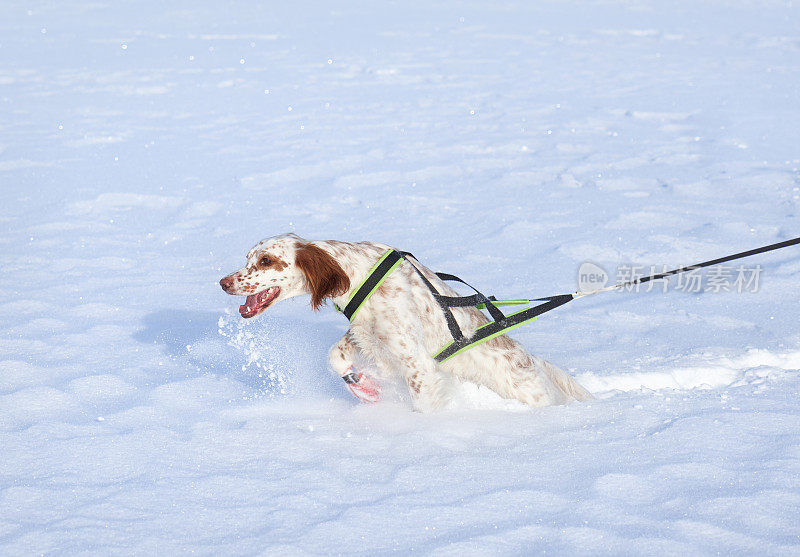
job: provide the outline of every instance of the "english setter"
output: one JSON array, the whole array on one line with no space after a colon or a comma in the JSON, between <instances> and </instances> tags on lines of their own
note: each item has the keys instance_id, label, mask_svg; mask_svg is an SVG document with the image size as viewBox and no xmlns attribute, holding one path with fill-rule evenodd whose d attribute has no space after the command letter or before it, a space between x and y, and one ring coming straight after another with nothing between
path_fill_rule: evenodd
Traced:
<instances>
[{"instance_id":1,"label":"english setter","mask_svg":"<svg viewBox=\"0 0 800 557\"><path fill-rule=\"evenodd\" d=\"M348 385L354 394L366 400L375 401L380 393L380 386L367 376L354 372L354 363L359 352L376 365L381 374L401 377L407 382L414 406L419 411L433 411L443 408L452 398L454 379L468 381L488 387L502 397L517 399L532 406L545 406L590 399L592 395L566 373L548 362L529 354L520 344L506 335L496 337L440 364L431 357L452 339L443 314L429 290L408 262L404 260L363 305L343 338L330 349L329 359L333 370L344 378L359 378ZM276 302L302 294L311 294L311 306L317 310L329 300L343 308L376 262L391 247L373 242L307 241L291 233L263 240L248 252L246 266L219 281L225 293L248 297L239 310L243 318L255 317ZM468 336L489 321L477 308L456 306L452 311L460 328ZM419 263L419 268L441 294L455 296L459 294Z\"/></svg>"}]
</instances>

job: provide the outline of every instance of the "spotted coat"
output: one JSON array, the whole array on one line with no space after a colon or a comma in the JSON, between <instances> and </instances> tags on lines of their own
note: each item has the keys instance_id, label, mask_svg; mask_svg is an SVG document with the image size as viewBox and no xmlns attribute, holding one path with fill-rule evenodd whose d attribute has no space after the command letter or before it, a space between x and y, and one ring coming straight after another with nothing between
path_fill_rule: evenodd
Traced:
<instances>
[{"instance_id":1,"label":"spotted coat","mask_svg":"<svg viewBox=\"0 0 800 557\"><path fill-rule=\"evenodd\" d=\"M362 306L346 334L331 349L329 358L333 371L344 376L361 355L374 363L383 376L401 377L407 382L416 410L433 411L445 407L451 399L457 382L464 379L485 386L505 398L517 399L532 406L544 406L588 399L592 396L568 374L548 362L530 354L515 340L503 335L470 349L443 363L438 363L431 357L452 339L441 310L425 285L407 262L402 262ZM276 285L280 291L267 305L301 294L310 294L316 308L330 300L343 307L377 261L390 246L373 242L308 241L291 234L265 239L250 250L246 266L221 280L222 287L230 294L251 296L269 289L273 297ZM456 321L467 336L471 336L477 327L487 323L486 317L476 308L452 308ZM419 265L426 277L443 295L459 295L424 266Z\"/></svg>"}]
</instances>

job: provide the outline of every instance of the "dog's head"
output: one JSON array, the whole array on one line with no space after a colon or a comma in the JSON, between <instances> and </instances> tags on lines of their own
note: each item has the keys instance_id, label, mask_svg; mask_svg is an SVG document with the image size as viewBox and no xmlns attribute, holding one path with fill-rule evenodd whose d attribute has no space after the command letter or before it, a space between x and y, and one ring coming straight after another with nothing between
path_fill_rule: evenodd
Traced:
<instances>
[{"instance_id":1,"label":"dog's head","mask_svg":"<svg viewBox=\"0 0 800 557\"><path fill-rule=\"evenodd\" d=\"M286 234L261 241L248 252L246 266L220 280L221 287L227 294L247 296L245 303L240 308L240 314L245 318L255 317L277 301L303 294L311 294L311 302L314 309L319 309L329 298L343 294L349 290L350 282L346 273L331 255L318 246L293 234Z\"/></svg>"}]
</instances>

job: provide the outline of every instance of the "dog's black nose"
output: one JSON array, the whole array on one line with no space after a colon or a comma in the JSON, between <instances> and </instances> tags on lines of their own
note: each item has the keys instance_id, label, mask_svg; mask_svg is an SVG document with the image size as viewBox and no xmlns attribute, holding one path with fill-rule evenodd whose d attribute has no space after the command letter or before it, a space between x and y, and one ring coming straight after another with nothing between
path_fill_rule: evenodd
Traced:
<instances>
[{"instance_id":1,"label":"dog's black nose","mask_svg":"<svg viewBox=\"0 0 800 557\"><path fill-rule=\"evenodd\" d=\"M233 284L233 279L230 277L224 277L219 281L220 285L225 292L229 291Z\"/></svg>"}]
</instances>

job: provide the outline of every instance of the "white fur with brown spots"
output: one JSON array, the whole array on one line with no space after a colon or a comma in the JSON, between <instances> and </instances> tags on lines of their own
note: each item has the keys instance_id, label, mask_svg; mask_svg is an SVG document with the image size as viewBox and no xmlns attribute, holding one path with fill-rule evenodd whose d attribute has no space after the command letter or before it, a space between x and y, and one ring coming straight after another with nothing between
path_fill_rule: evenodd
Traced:
<instances>
[{"instance_id":1,"label":"white fur with brown spots","mask_svg":"<svg viewBox=\"0 0 800 557\"><path fill-rule=\"evenodd\" d=\"M553 405L592 398L590 393L565 372L546 361L529 354L518 342L504 335L472 348L441 364L431 357L452 339L441 311L428 289L407 262L402 262L361 307L347 334L329 351L330 363L335 372L344 377L355 362L359 353L374 363L383 375L402 377L407 382L416 410L433 411L443 408L451 398L456 380L465 380L488 387L502 397L516 399L533 406ZM342 308L389 245L371 242L308 241L292 234L265 239L250 250L246 266L222 279L220 283L227 294L248 296L240 311L245 318L254 317L276 302L302 294L311 294L315 309L330 299ZM486 317L476 308L452 308L455 318L465 335L471 336L477 327L488 322ZM420 269L442 294L459 295L421 264Z\"/></svg>"}]
</instances>

